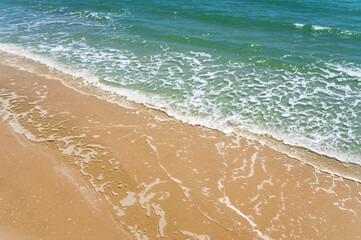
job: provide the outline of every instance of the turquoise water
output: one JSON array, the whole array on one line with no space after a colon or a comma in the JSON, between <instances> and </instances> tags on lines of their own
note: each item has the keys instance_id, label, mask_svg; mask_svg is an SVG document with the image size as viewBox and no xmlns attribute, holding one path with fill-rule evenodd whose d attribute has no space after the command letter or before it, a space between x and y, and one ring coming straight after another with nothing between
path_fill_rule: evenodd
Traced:
<instances>
[{"instance_id":1,"label":"turquoise water","mask_svg":"<svg viewBox=\"0 0 361 240\"><path fill-rule=\"evenodd\" d=\"M361 163L361 2L354 0L342 1L320 0L288 1L284 0L250 1L243 0L223 1L216 0L198 1L78 1L17 1L0 1L0 50L14 52L57 64L68 69L75 75L84 76L84 81L106 87L113 86L112 90L124 95L131 99L163 110L178 119L219 129L223 131L241 133L242 129L261 134L267 134L288 144L306 147L321 154L325 154L343 161Z\"/></svg>"}]
</instances>

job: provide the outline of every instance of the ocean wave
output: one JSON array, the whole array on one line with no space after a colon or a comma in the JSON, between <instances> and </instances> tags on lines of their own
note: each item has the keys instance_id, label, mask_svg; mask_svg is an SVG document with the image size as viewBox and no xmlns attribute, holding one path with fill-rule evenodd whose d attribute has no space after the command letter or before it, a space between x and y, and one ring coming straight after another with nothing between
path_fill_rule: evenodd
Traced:
<instances>
[{"instance_id":1,"label":"ocean wave","mask_svg":"<svg viewBox=\"0 0 361 240\"><path fill-rule=\"evenodd\" d=\"M87 11L83 10L71 10L73 11L69 11L65 12L65 15L67 15L84 18L88 18L96 20L105 20L112 21L112 18L103 14L96 12Z\"/></svg>"},{"instance_id":2,"label":"ocean wave","mask_svg":"<svg viewBox=\"0 0 361 240\"><path fill-rule=\"evenodd\" d=\"M345 64L330 63L326 63L326 65L335 70L339 72L341 72L346 74L349 76L359 78L357 79L361 81L361 66L358 66L354 65L348 66L351 64L343 63Z\"/></svg>"},{"instance_id":3,"label":"ocean wave","mask_svg":"<svg viewBox=\"0 0 361 240\"><path fill-rule=\"evenodd\" d=\"M191 15L187 14L184 16L204 22L207 24L220 25L228 26L231 25L241 28L239 27L257 26L258 28L279 29L291 29L295 27L310 32L315 32L333 34L339 36L352 36L359 37L361 36L361 32L344 29L340 29L335 27L323 26L315 25L307 23L294 23L281 19L277 20L264 18L257 16L252 17L247 15L247 17L243 16L220 14L210 13L196 13Z\"/></svg>"},{"instance_id":4,"label":"ocean wave","mask_svg":"<svg viewBox=\"0 0 361 240\"><path fill-rule=\"evenodd\" d=\"M223 99L226 101L238 98L248 101L258 108L260 99L256 96L245 95L241 96L235 92L230 92L224 95L226 89L232 85L231 81L225 81L220 90L218 85L210 92L206 94L205 89L198 86L210 84L202 78L193 78L195 89L188 95L183 95L183 99L168 96L159 92L156 94L150 91L129 88L129 86L108 77L108 83L112 81L113 85L109 84L104 84L101 79L88 70L73 69L58 62L52 58L39 55L34 53L33 49L25 49L17 45L0 43L0 50L36 61L49 67L74 77L84 79L84 84L90 84L106 92L111 92L121 96L125 96L131 101L164 111L169 115L184 122L194 125L200 125L219 130L227 134L235 133L248 138L252 138L267 143L267 136L269 136L291 146L300 146L311 150L317 153L338 159L345 162L351 162L361 164L359 156L347 151L341 151L332 145L326 146L319 143L323 141L334 138L333 132L330 130L329 134L320 134L316 131L310 135L306 136L300 134L300 129L294 129L299 125L291 125L288 134L271 126L262 126L254 122L244 121L244 116L236 112L238 109L232 110L228 109L226 115L222 112L228 108L223 108L222 101L220 106L213 105L211 96L213 95L217 101ZM191 52L191 56L179 55L175 58L183 58L185 64L193 66L194 73L203 74L204 68L202 61L210 61L212 56L202 52ZM317 91L321 91L320 94L325 94L330 95L339 94L340 97L349 95L347 88L333 90L333 85L331 84L329 89L315 88L311 95L318 95ZM303 101L307 96L302 97L301 93L300 97L286 104L293 105L301 104L300 108L309 107L313 108L312 104ZM336 65L328 64L334 68L327 70L341 71L358 76L358 72L354 70L350 72L350 69ZM233 74L234 69L247 69L247 65L229 62L229 74ZM177 72L182 73L183 69L169 68L170 77L175 76ZM287 119L291 117L292 112L289 112L289 107L280 110ZM209 71L207 77L209 80L216 79L217 72L211 74ZM153 58L159 62L152 65L158 68L164 64L158 61L164 58ZM144 70L150 77L153 73L151 68L148 69L143 67ZM179 82L175 89L184 89L184 83ZM274 97L272 94L268 96L261 93L260 97L267 99ZM307 119L314 118L315 116L312 115L298 116ZM322 123L323 119L319 118L314 121ZM128 68L130 63L129 61L123 68ZM332 71L325 74L337 74ZM244 108L244 115L248 110ZM136 78L134 83L139 84ZM257 84L252 88L258 88ZM276 87L273 91L279 91ZM249 114L255 114L250 111ZM173 57L170 61L174 61ZM133 78L132 75L128 78Z\"/></svg>"},{"instance_id":5,"label":"ocean wave","mask_svg":"<svg viewBox=\"0 0 361 240\"><path fill-rule=\"evenodd\" d=\"M40 11L43 12L50 14L51 13L52 14L57 13L71 16L81 18L86 18L96 20L101 20L112 21L113 19L105 14L100 12L95 11L91 11L79 9L74 9L67 7L59 6L56 4L52 5L48 4L34 4L36 5L32 5L32 10L36 12Z\"/></svg>"},{"instance_id":6,"label":"ocean wave","mask_svg":"<svg viewBox=\"0 0 361 240\"><path fill-rule=\"evenodd\" d=\"M80 71L75 70L68 67L49 57L43 56L35 53L33 52L35 51L30 48L25 48L20 46L16 44L6 43L0 43L0 50L4 52L12 54L20 57L24 57L30 59L46 66L50 68L50 69L54 69L62 72L76 78L80 78L84 79L88 83L92 82L93 83L99 82L99 78L96 77L92 75L87 71L86 70Z\"/></svg>"},{"instance_id":7,"label":"ocean wave","mask_svg":"<svg viewBox=\"0 0 361 240\"><path fill-rule=\"evenodd\" d=\"M299 29L310 30L316 32L324 33L328 33L340 36L354 36L359 37L361 36L361 32L352 31L348 30L344 30L331 27L321 26L308 24L294 23L293 24L294 26Z\"/></svg>"}]
</instances>

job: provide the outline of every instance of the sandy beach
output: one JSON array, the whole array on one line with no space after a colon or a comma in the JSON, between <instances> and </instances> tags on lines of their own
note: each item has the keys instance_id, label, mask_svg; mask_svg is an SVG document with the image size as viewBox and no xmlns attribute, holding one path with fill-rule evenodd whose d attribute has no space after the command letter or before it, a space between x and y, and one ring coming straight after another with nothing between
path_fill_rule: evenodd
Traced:
<instances>
[{"instance_id":1,"label":"sandy beach","mask_svg":"<svg viewBox=\"0 0 361 240\"><path fill-rule=\"evenodd\" d=\"M49 75L45 67L32 68L36 74L6 65L0 65L0 115L2 119L0 126L0 239L213 239L359 239L361 234L361 188L359 183L321 170L257 142L234 135L227 135L215 130L183 123L172 118L161 112L123 100L124 106L101 99L95 90L80 86L77 91L54 79L46 78L40 75ZM338 169L348 167L322 156L317 157ZM75 88L77 84L64 78L64 83ZM81 89L88 94L79 93Z\"/></svg>"},{"instance_id":2,"label":"sandy beach","mask_svg":"<svg viewBox=\"0 0 361 240\"><path fill-rule=\"evenodd\" d=\"M132 239L119 227L105 201L93 191L83 179L79 178L79 174L67 166L58 152L31 142L22 135L16 133L5 124L1 123L0 149L1 155L1 213L0 239Z\"/></svg>"}]
</instances>

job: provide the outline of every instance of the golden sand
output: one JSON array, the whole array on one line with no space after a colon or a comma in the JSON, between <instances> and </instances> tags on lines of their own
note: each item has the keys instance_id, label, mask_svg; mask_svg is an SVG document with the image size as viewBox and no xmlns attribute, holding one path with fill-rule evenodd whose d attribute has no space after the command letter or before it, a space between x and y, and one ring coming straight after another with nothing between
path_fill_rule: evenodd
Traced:
<instances>
[{"instance_id":1,"label":"golden sand","mask_svg":"<svg viewBox=\"0 0 361 240\"><path fill-rule=\"evenodd\" d=\"M130 235L119 227L105 201L93 191L84 179L80 178L78 173L72 168L66 165L59 152L38 144L31 142L22 135L16 133L2 122L0 128L0 151L1 155L0 168L0 200L0 239L118 239L131 239Z\"/></svg>"},{"instance_id":2,"label":"golden sand","mask_svg":"<svg viewBox=\"0 0 361 240\"><path fill-rule=\"evenodd\" d=\"M192 126L175 120L158 111L134 104L130 107L123 107L89 95L81 94L65 86L59 81L45 78L7 66L0 65L0 114L5 122L1 125L0 190L0 235L24 236L24 239L41 236L47 239L123 239L129 236L135 239L286 239L357 239L360 235L361 189L359 183L336 175L327 173L254 141L198 126ZM19 147L23 152L16 152Z\"/></svg>"}]
</instances>

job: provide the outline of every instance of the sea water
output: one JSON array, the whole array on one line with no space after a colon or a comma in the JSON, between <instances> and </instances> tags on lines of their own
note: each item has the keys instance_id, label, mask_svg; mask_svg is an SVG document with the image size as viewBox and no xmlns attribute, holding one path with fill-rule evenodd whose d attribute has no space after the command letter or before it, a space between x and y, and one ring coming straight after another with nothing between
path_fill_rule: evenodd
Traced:
<instances>
[{"instance_id":1,"label":"sea water","mask_svg":"<svg viewBox=\"0 0 361 240\"><path fill-rule=\"evenodd\" d=\"M240 0L201 0L147 1L137 0L115 1L94 1L88 0L60 1L2 0L0 4L0 50L28 57L77 76L83 76L82 81L112 90L133 100L164 111L180 120L213 128L229 133L241 134L244 130L257 134L270 136L290 145L300 146L342 161L361 164L361 2L356 0L347 1L319 0L266 0L262 1Z\"/></svg>"}]
</instances>

